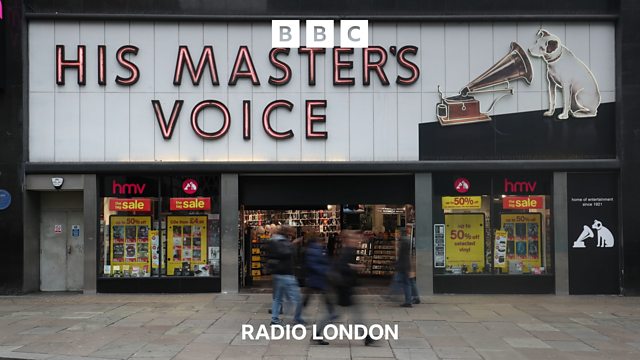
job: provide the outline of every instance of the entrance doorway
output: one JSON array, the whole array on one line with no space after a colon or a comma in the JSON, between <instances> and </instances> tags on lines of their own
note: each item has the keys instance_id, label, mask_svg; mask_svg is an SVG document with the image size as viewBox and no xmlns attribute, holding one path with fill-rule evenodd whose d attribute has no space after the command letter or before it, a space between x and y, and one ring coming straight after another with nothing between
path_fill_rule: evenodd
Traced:
<instances>
[{"instance_id":1,"label":"entrance doorway","mask_svg":"<svg viewBox=\"0 0 640 360\"><path fill-rule=\"evenodd\" d=\"M395 265L399 255L398 248L400 238L404 236L414 240L415 216L413 205L346 205L326 205L313 208L297 209L242 209L241 214L242 219L240 252L241 262L241 287L256 292L271 290L271 275L268 261L269 257L269 240L279 226L286 226L290 228L297 239L294 246L294 273L301 285L305 286L306 268L305 250L311 241L319 242L330 262L339 257L342 249L341 230L361 230L362 238L356 252L356 262L360 267L360 284L364 286L364 291L379 293L388 287L395 272Z\"/></svg>"},{"instance_id":2,"label":"entrance doorway","mask_svg":"<svg viewBox=\"0 0 640 360\"><path fill-rule=\"evenodd\" d=\"M84 248L83 213L81 209L66 208L58 209L50 207L57 205L69 205L74 203L78 196L81 202L82 193L74 194L67 193L67 195L51 194L42 194L42 208L40 222L40 291L79 291L83 289L84 265Z\"/></svg>"}]
</instances>

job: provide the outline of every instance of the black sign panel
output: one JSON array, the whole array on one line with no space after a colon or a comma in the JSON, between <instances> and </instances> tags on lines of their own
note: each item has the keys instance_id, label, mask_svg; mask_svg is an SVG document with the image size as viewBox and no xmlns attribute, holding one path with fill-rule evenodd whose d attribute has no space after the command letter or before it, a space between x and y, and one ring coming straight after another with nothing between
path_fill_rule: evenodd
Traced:
<instances>
[{"instance_id":1,"label":"black sign panel","mask_svg":"<svg viewBox=\"0 0 640 360\"><path fill-rule=\"evenodd\" d=\"M542 116L544 111L524 112L492 116L492 120L487 122L449 126L442 126L437 122L423 123L419 125L419 160L469 160L474 159L485 160L522 159L573 159L616 158L615 113L615 103L605 103L598 106L598 116L591 118L587 118L559 120L555 118Z\"/></svg>"},{"instance_id":2,"label":"black sign panel","mask_svg":"<svg viewBox=\"0 0 640 360\"><path fill-rule=\"evenodd\" d=\"M617 174L609 173L570 173L568 177L568 223L569 245L569 290L571 294L616 294L620 293L619 280L620 271L619 264L619 238L618 223Z\"/></svg>"}]
</instances>

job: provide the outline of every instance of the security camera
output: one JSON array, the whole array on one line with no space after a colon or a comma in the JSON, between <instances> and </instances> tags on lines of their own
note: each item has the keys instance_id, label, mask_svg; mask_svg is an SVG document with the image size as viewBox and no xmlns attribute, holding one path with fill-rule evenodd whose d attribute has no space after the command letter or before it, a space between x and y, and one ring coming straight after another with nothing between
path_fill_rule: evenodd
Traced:
<instances>
[{"instance_id":1,"label":"security camera","mask_svg":"<svg viewBox=\"0 0 640 360\"><path fill-rule=\"evenodd\" d=\"M52 184L56 190L60 190L62 188L64 180L62 177L52 177L51 180Z\"/></svg>"}]
</instances>

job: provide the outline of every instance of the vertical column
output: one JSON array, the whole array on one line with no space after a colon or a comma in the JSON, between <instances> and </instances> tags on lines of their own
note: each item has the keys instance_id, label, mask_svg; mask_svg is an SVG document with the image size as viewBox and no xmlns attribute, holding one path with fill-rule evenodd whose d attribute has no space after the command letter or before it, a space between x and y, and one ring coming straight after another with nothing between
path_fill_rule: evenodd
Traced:
<instances>
[{"instance_id":1,"label":"vertical column","mask_svg":"<svg viewBox=\"0 0 640 360\"><path fill-rule=\"evenodd\" d=\"M84 280L83 293L88 294L92 294L96 292L97 276L97 245L98 231L97 227L98 217L98 203L97 178L95 174L83 175L83 189L84 243Z\"/></svg>"},{"instance_id":2,"label":"vertical column","mask_svg":"<svg viewBox=\"0 0 640 360\"><path fill-rule=\"evenodd\" d=\"M433 237L432 178L432 173L415 173L415 204L416 226L416 264L417 278L416 278L418 289L421 295L433 295Z\"/></svg>"},{"instance_id":3,"label":"vertical column","mask_svg":"<svg viewBox=\"0 0 640 360\"><path fill-rule=\"evenodd\" d=\"M238 282L238 220L239 199L238 194L238 174L222 174L221 179L221 229L222 233L221 238L221 288L222 292L238 292Z\"/></svg>"},{"instance_id":4,"label":"vertical column","mask_svg":"<svg viewBox=\"0 0 640 360\"><path fill-rule=\"evenodd\" d=\"M553 216L554 236L555 280L555 291L557 295L569 295L569 275L568 252L568 232L567 183L567 172L555 172L553 180Z\"/></svg>"}]
</instances>

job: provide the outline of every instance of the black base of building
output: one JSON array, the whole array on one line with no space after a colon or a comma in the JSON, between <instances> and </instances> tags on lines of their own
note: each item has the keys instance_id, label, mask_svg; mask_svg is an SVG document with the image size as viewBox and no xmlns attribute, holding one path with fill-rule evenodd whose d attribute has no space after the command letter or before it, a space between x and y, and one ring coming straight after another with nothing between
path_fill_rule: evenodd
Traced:
<instances>
[{"instance_id":1,"label":"black base of building","mask_svg":"<svg viewBox=\"0 0 640 360\"><path fill-rule=\"evenodd\" d=\"M507 275L503 276L487 275L434 275L434 293L482 294L551 294L555 293L555 279L553 275Z\"/></svg>"},{"instance_id":2,"label":"black base of building","mask_svg":"<svg viewBox=\"0 0 640 360\"><path fill-rule=\"evenodd\" d=\"M99 278L97 281L97 292L100 293L219 293L221 290L221 281L219 277L169 277L157 278L151 277L149 278Z\"/></svg>"}]
</instances>

